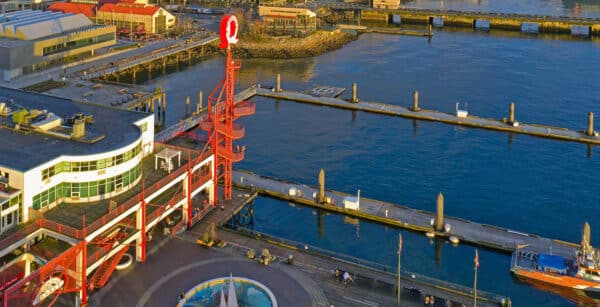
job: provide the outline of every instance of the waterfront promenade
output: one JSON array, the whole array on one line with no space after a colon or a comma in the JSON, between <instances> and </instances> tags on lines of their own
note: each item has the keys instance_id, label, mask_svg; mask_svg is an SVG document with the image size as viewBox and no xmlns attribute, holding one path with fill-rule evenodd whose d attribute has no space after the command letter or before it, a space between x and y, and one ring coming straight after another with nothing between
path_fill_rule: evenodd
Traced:
<instances>
[{"instance_id":1,"label":"waterfront promenade","mask_svg":"<svg viewBox=\"0 0 600 307\"><path fill-rule=\"evenodd\" d=\"M454 217L444 216L444 223L451 225L450 232L434 232L431 222L436 217L435 213L411 208L404 206L361 197L359 210L345 209L343 203L344 198L353 195L328 190L325 195L332 198L332 204L318 204L313 197L313 193L318 193L318 189L307 185L288 182L283 180L261 176L253 173L238 170L234 172L233 181L236 186L259 192L261 194L334 212L377 222L388 225L420 232L433 232L438 236L445 237L455 236L464 242L505 252L513 252L520 245L527 245L526 250L538 253L549 253L572 258L579 247L577 244L541 237L536 235L496 226L483 224ZM301 191L300 195L290 196L289 190L294 188ZM432 208L435 200L435 195L432 195Z\"/></svg>"}]
</instances>

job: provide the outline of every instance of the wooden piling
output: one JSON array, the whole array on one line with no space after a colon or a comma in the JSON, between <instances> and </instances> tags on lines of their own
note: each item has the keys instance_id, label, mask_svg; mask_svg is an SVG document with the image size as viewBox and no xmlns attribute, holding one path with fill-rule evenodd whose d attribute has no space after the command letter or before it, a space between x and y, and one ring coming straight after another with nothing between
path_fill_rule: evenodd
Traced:
<instances>
[{"instance_id":1,"label":"wooden piling","mask_svg":"<svg viewBox=\"0 0 600 307\"><path fill-rule=\"evenodd\" d=\"M428 25L428 32L429 36L432 36L432 25L430 22Z\"/></svg>"},{"instance_id":2,"label":"wooden piling","mask_svg":"<svg viewBox=\"0 0 600 307\"><path fill-rule=\"evenodd\" d=\"M325 193L325 173L323 169L321 167L319 174L318 181L319 185L318 200L319 203L324 203Z\"/></svg>"},{"instance_id":3,"label":"wooden piling","mask_svg":"<svg viewBox=\"0 0 600 307\"><path fill-rule=\"evenodd\" d=\"M420 110L419 107L419 94L417 90L415 90L413 94L413 107L412 109L414 112L418 112Z\"/></svg>"},{"instance_id":4,"label":"wooden piling","mask_svg":"<svg viewBox=\"0 0 600 307\"><path fill-rule=\"evenodd\" d=\"M162 105L162 117L163 121L165 120L166 108L166 95L163 91L161 99Z\"/></svg>"},{"instance_id":5,"label":"wooden piling","mask_svg":"<svg viewBox=\"0 0 600 307\"><path fill-rule=\"evenodd\" d=\"M276 92L280 92L282 91L281 86L281 77L279 73L277 74L276 87Z\"/></svg>"},{"instance_id":6,"label":"wooden piling","mask_svg":"<svg viewBox=\"0 0 600 307\"><path fill-rule=\"evenodd\" d=\"M354 83L352 85L352 95L351 102L356 103L358 102L357 93L357 85L358 84Z\"/></svg>"},{"instance_id":7,"label":"wooden piling","mask_svg":"<svg viewBox=\"0 0 600 307\"><path fill-rule=\"evenodd\" d=\"M444 228L444 197L442 193L440 192L437 197L437 208L436 215L435 230L438 231L442 231Z\"/></svg>"},{"instance_id":8,"label":"wooden piling","mask_svg":"<svg viewBox=\"0 0 600 307\"><path fill-rule=\"evenodd\" d=\"M186 96L185 107L186 113L185 111L186 117L189 116L189 111L190 101L190 97L188 96Z\"/></svg>"},{"instance_id":9,"label":"wooden piling","mask_svg":"<svg viewBox=\"0 0 600 307\"><path fill-rule=\"evenodd\" d=\"M594 135L594 116L593 112L589 112L588 117L588 126L587 135L592 136Z\"/></svg>"},{"instance_id":10,"label":"wooden piling","mask_svg":"<svg viewBox=\"0 0 600 307\"><path fill-rule=\"evenodd\" d=\"M199 114L203 109L203 92L201 89L198 94L198 103L196 112Z\"/></svg>"},{"instance_id":11,"label":"wooden piling","mask_svg":"<svg viewBox=\"0 0 600 307\"><path fill-rule=\"evenodd\" d=\"M514 102L511 102L509 106L509 123L512 124L515 122L515 107Z\"/></svg>"}]
</instances>

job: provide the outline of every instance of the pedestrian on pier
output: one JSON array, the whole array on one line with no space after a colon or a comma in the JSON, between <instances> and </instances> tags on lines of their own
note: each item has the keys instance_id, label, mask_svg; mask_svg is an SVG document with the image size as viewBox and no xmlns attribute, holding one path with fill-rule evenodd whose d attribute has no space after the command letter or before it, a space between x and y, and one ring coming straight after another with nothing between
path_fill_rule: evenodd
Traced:
<instances>
[{"instance_id":1,"label":"pedestrian on pier","mask_svg":"<svg viewBox=\"0 0 600 307\"><path fill-rule=\"evenodd\" d=\"M424 299L424 305L425 307L429 307L430 305L430 296L428 295L426 295Z\"/></svg>"}]
</instances>

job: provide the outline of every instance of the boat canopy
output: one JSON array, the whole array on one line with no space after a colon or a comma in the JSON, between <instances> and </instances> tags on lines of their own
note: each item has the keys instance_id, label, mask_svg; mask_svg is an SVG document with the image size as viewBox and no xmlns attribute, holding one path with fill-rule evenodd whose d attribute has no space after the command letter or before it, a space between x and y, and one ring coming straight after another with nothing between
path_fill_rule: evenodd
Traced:
<instances>
[{"instance_id":1,"label":"boat canopy","mask_svg":"<svg viewBox=\"0 0 600 307\"><path fill-rule=\"evenodd\" d=\"M537 261L538 270L549 272L553 272L563 274L567 274L567 267L564 258L555 255L543 254L539 254Z\"/></svg>"}]
</instances>

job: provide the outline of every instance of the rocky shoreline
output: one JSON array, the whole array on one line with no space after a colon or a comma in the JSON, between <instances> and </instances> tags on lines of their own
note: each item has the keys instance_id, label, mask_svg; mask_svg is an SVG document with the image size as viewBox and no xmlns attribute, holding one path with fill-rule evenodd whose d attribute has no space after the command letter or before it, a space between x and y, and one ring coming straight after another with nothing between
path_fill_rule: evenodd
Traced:
<instances>
[{"instance_id":1,"label":"rocky shoreline","mask_svg":"<svg viewBox=\"0 0 600 307\"><path fill-rule=\"evenodd\" d=\"M357 36L337 30L335 31L319 31L305 38L281 37L273 37L269 39L257 40L240 39L234 50L234 54L238 57L243 58L263 58L278 59L301 58L317 56L326 52L338 49L342 47L349 42L356 40Z\"/></svg>"}]
</instances>

